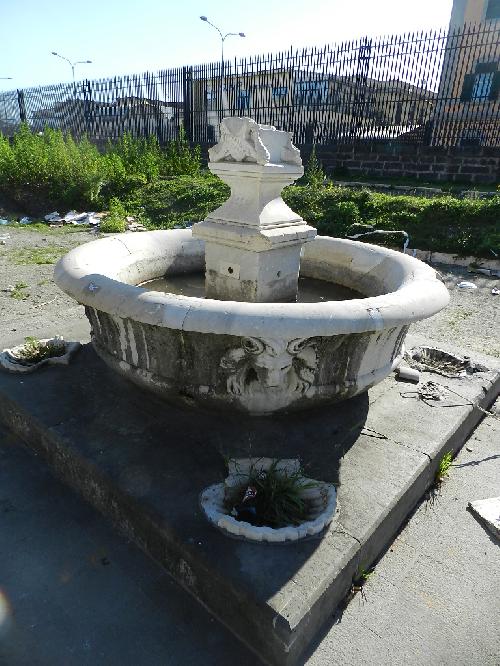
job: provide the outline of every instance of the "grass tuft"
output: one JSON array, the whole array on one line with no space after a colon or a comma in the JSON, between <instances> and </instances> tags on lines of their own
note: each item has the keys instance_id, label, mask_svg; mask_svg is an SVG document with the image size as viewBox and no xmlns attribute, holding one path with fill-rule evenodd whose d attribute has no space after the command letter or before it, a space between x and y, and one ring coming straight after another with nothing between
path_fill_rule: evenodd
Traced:
<instances>
[{"instance_id":1,"label":"grass tuft","mask_svg":"<svg viewBox=\"0 0 500 666\"><path fill-rule=\"evenodd\" d=\"M453 456L451 450L443 455L439 463L438 469L436 473L435 482L436 485L440 485L449 474L449 471L452 465Z\"/></svg>"}]
</instances>

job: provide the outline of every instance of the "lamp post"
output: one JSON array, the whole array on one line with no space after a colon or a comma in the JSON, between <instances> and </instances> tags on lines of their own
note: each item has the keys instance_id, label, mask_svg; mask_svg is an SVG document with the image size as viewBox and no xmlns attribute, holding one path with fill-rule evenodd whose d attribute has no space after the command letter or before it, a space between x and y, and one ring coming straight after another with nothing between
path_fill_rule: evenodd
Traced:
<instances>
[{"instance_id":1,"label":"lamp post","mask_svg":"<svg viewBox=\"0 0 500 666\"><path fill-rule=\"evenodd\" d=\"M93 62L89 60L81 61L76 61L72 62L67 58L56 52L51 52L51 54L60 58L68 62L71 67L72 71L72 77L74 93L76 98L75 77L75 66L78 64L90 64Z\"/></svg>"},{"instance_id":2,"label":"lamp post","mask_svg":"<svg viewBox=\"0 0 500 666\"><path fill-rule=\"evenodd\" d=\"M221 31L217 26L210 22L206 16L200 16L200 19L215 28L219 34L221 39L221 62L223 66L224 60L224 43L227 37L232 36L238 36L243 38L247 36L243 32L235 33L230 32L223 35Z\"/></svg>"},{"instance_id":3,"label":"lamp post","mask_svg":"<svg viewBox=\"0 0 500 666\"><path fill-rule=\"evenodd\" d=\"M242 38L246 37L245 33L242 32L236 33L229 32L223 35L221 30L214 24L210 22L206 16L200 16L200 20L207 23L215 29L216 29L220 36L221 40L221 98L220 119L222 120L224 109L228 104L227 95L225 91L224 82L224 43L227 37L232 36L238 36Z\"/></svg>"}]
</instances>

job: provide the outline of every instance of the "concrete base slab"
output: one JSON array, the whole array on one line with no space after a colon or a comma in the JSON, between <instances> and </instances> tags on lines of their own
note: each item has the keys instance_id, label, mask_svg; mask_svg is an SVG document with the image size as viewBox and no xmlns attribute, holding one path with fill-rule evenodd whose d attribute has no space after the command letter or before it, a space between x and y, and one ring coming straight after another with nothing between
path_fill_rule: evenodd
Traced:
<instances>
[{"instance_id":1,"label":"concrete base slab","mask_svg":"<svg viewBox=\"0 0 500 666\"><path fill-rule=\"evenodd\" d=\"M165 567L182 585L268 663L294 664L349 590L358 569L367 569L388 545L403 522L432 481L443 453L458 450L482 416L479 406L486 409L498 393L500 378L498 359L478 359L493 370L464 380L451 380L422 372L422 381L431 379L457 392L444 405L430 405L418 400L417 387L389 378L367 393L328 409L270 418L244 418L240 415L215 414L174 407L144 393L115 375L98 359L91 347L86 345L68 368L47 368L26 378L0 374L0 419L51 464L53 470L110 519L125 534ZM225 537L205 521L197 500L202 489L224 478L224 458L249 456L300 457L308 476L339 484L340 519L318 538L286 546L247 543Z\"/></svg>"},{"instance_id":2,"label":"concrete base slab","mask_svg":"<svg viewBox=\"0 0 500 666\"><path fill-rule=\"evenodd\" d=\"M495 497L482 500L477 500L469 503L469 507L471 511L482 524L495 536L500 540L500 497Z\"/></svg>"}]
</instances>

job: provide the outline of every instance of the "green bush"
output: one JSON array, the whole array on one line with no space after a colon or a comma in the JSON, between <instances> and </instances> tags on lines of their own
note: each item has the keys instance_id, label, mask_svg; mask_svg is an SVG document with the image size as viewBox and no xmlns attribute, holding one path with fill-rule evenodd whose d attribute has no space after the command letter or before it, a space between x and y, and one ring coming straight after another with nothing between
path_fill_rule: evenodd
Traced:
<instances>
[{"instance_id":1,"label":"green bush","mask_svg":"<svg viewBox=\"0 0 500 666\"><path fill-rule=\"evenodd\" d=\"M316 188L323 186L325 179L325 174L321 163L317 157L315 144L313 147L306 166L302 180L303 184L308 185L311 187Z\"/></svg>"},{"instance_id":2,"label":"green bush","mask_svg":"<svg viewBox=\"0 0 500 666\"><path fill-rule=\"evenodd\" d=\"M303 217L310 224L316 227L321 234L345 237L351 224L360 222L370 224L376 229L396 231L403 230L409 234L411 247L462 255L493 257L492 250L498 254L500 249L500 197L489 199L458 199L450 196L428 199L411 196L400 196L353 190L330 185L322 188L294 186L284 189L283 197L289 206Z\"/></svg>"},{"instance_id":3,"label":"green bush","mask_svg":"<svg viewBox=\"0 0 500 666\"><path fill-rule=\"evenodd\" d=\"M161 148L155 138L133 138L129 133L108 145L102 154L86 138L76 141L58 130L46 129L41 135L32 132L23 124L11 142L0 134L0 192L28 214L35 215L69 208L101 210L109 208L110 214L102 223L102 231L118 232L125 228L125 215L131 214L150 227L167 228L190 221L199 221L229 197L229 188L217 178L202 170L199 147L192 149L181 131L179 139ZM306 185L292 185L283 191L284 201L322 234L345 237L353 224L367 223L378 229L395 231L404 230L409 234L411 247L458 254L491 257L500 251L500 196L493 199L460 200L450 196L429 199L353 190L323 183L323 171L313 151L306 169Z\"/></svg>"},{"instance_id":4,"label":"green bush","mask_svg":"<svg viewBox=\"0 0 500 666\"><path fill-rule=\"evenodd\" d=\"M118 197L122 199L149 184L158 182L160 178L188 175L199 175L201 168L200 147L191 149L182 130L178 140L170 142L163 150L155 137L135 138L129 133L124 134L118 141L108 144L102 154L85 138L75 141L70 135L48 128L42 133L34 133L24 123L13 137L12 143L0 134L0 192L29 214L37 216L45 214L56 208L71 208L100 210L108 207L111 199Z\"/></svg>"},{"instance_id":5,"label":"green bush","mask_svg":"<svg viewBox=\"0 0 500 666\"><path fill-rule=\"evenodd\" d=\"M193 176L181 176L152 183L138 189L125 199L125 207L134 215L139 216L151 226L158 228L170 228L174 225L200 221L210 212L222 204L229 196L230 190L222 181L209 173Z\"/></svg>"},{"instance_id":6,"label":"green bush","mask_svg":"<svg viewBox=\"0 0 500 666\"><path fill-rule=\"evenodd\" d=\"M125 231L126 227L126 219L127 213L125 207L116 197L110 200L109 213L100 221L99 231L103 233L119 233Z\"/></svg>"},{"instance_id":7,"label":"green bush","mask_svg":"<svg viewBox=\"0 0 500 666\"><path fill-rule=\"evenodd\" d=\"M29 212L35 214L48 212L58 206L92 207L98 203L100 190L107 176L98 149L85 139L77 143L69 135L65 136L61 131L47 128L41 135L31 132L27 126L23 124L10 143L6 138L0 137L0 191Z\"/></svg>"}]
</instances>

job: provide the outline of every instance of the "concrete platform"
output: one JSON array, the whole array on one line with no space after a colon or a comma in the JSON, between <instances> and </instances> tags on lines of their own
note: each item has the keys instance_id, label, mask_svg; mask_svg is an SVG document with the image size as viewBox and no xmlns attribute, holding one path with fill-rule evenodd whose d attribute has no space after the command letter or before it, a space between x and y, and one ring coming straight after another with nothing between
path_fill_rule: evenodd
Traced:
<instances>
[{"instance_id":1,"label":"concrete platform","mask_svg":"<svg viewBox=\"0 0 500 666\"><path fill-rule=\"evenodd\" d=\"M98 360L90 347L84 348L70 368L51 368L24 378L2 374L0 378L0 418L36 451L43 454L57 472L170 572L187 589L268 663L291 664L297 659L345 595L358 568L367 568L382 552L432 480L443 452L457 450L481 417L481 411L454 395L447 408L430 406L402 393L415 391L415 386L389 379L365 395L345 403L342 408L277 419L247 420L180 409L155 400L117 378ZM206 523L197 504L200 490L224 476L223 455L259 455L294 456L300 453L308 474L339 483L340 520L321 538L289 546L268 546L227 539ZM487 407L499 391L498 369L469 380L449 380L435 375L424 377L446 385L480 406Z\"/></svg>"}]
</instances>

